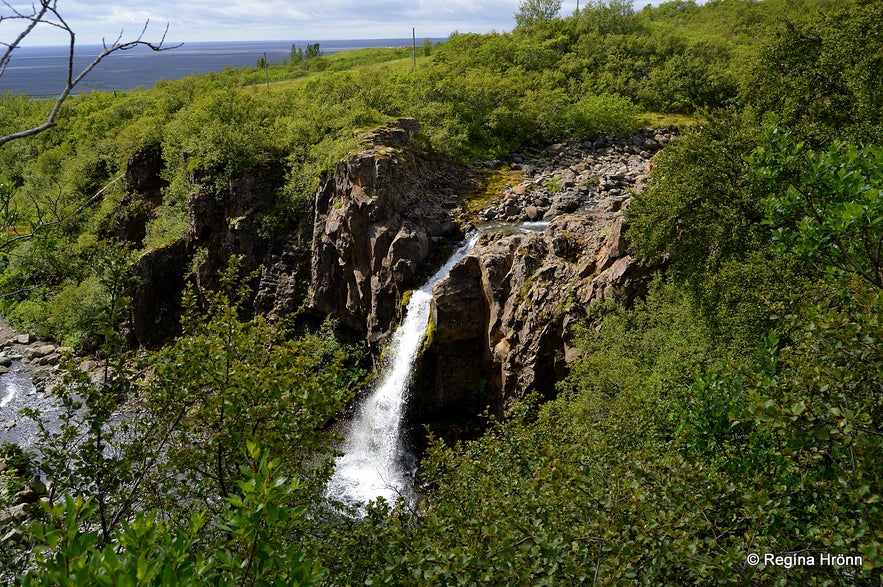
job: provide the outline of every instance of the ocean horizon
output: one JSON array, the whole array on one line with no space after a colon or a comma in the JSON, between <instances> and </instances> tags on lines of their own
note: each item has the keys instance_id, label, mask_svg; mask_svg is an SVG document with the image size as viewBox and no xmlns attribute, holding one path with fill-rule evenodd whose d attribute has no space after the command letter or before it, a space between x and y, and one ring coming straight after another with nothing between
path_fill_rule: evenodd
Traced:
<instances>
[{"instance_id":1,"label":"ocean horizon","mask_svg":"<svg viewBox=\"0 0 883 587\"><path fill-rule=\"evenodd\" d=\"M131 50L114 53L101 62L75 89L74 94L80 94L95 91L121 91L152 87L160 80L172 81L190 75L221 71L228 67L238 68L254 66L266 54L269 63L279 63L289 58L292 45L305 48L308 43L318 43L323 54L366 48L411 46L413 38L390 38L384 39L285 41L187 42L173 50L158 52L140 46ZM41 97L55 96L63 89L66 77L67 46L48 46L44 47L22 47L17 49L0 79L0 94L10 93ZM100 52L101 45L84 45L78 47L74 62L76 75ZM440 38L432 38L433 43L445 40Z\"/></svg>"}]
</instances>

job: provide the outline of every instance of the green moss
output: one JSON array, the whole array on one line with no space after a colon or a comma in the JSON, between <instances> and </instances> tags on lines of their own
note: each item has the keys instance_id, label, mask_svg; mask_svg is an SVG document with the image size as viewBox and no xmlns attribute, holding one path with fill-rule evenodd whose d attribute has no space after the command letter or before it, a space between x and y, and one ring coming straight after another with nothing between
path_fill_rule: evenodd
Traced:
<instances>
[{"instance_id":1,"label":"green moss","mask_svg":"<svg viewBox=\"0 0 883 587\"><path fill-rule=\"evenodd\" d=\"M504 189L520 184L524 179L523 172L504 166L498 169L489 171L478 180L478 187L466 195L467 212L474 214L487 207L499 198Z\"/></svg>"},{"instance_id":2,"label":"green moss","mask_svg":"<svg viewBox=\"0 0 883 587\"><path fill-rule=\"evenodd\" d=\"M404 315L406 309L410 301L411 297L413 293L413 290L406 290L402 296L399 306L399 314Z\"/></svg>"}]
</instances>

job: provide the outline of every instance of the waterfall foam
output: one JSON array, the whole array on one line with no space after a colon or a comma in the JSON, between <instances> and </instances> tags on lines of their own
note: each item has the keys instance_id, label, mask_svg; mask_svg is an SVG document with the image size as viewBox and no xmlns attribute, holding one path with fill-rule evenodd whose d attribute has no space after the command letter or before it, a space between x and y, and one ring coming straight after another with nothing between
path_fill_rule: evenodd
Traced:
<instances>
[{"instance_id":1,"label":"waterfall foam","mask_svg":"<svg viewBox=\"0 0 883 587\"><path fill-rule=\"evenodd\" d=\"M402 420L411 377L415 361L429 322L433 285L445 276L456 263L471 251L479 236L474 233L423 286L412 293L401 325L395 331L386 353L386 359L374 388L359 408L356 415L347 427L342 448L343 455L336 460L335 471L326 488L327 496L355 505L361 505L380 497L393 502L399 495L410 501L413 496L412 479L415 465L402 437Z\"/></svg>"}]
</instances>

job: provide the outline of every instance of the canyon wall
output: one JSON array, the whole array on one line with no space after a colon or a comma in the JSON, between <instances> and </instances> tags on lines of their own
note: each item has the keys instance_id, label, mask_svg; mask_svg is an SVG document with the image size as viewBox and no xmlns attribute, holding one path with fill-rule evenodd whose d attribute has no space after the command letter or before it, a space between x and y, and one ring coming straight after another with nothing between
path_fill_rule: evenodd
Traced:
<instances>
[{"instance_id":1,"label":"canyon wall","mask_svg":"<svg viewBox=\"0 0 883 587\"><path fill-rule=\"evenodd\" d=\"M572 341L574 327L586 322L590 305L609 298L626 305L645 292L649 275L632 258L626 237L626 212L632 192L644 189L655 154L672 135L648 130L628 138L552 145L537 154L517 154L507 168L521 173L508 175L518 180L504 186L497 198L477 214L488 223L478 245L434 287L435 305L431 340L421 357L417 380L409 406L409 417L420 423L459 422L488 408L501 417L524 395L534 391L547 398L554 395L556 383L566 374L567 365L579 355ZM495 229L494 221L506 221Z\"/></svg>"},{"instance_id":2,"label":"canyon wall","mask_svg":"<svg viewBox=\"0 0 883 587\"><path fill-rule=\"evenodd\" d=\"M181 294L188 283L207 289L216 288L218 271L224 268L233 254L242 256L242 273L259 272L253 284L255 311L284 316L306 305L318 315L334 315L344 326L364 335L373 343L384 339L400 316L400 301L405 291L419 285L463 236L456 218L461 215L463 198L472 179L462 166L424 154L412 140L418 126L413 119L404 119L363 136L363 149L347 158L321 182L313 200L300 211L293 224L270 236L262 229L261 218L273 210L287 170L280 164L255 168L228 182L223 194L210 193L198 188L205 178L190 177L194 190L189 199L188 234L174 243L149 251L136 261L131 272L141 281L134 295L131 334L133 344L156 347L178 332ZM143 202L148 211L127 216L115 228L119 237L139 245L151 207L159 204L143 194L157 189L162 166L150 153L138 153L129 162L126 187L131 189L130 200Z\"/></svg>"},{"instance_id":3,"label":"canyon wall","mask_svg":"<svg viewBox=\"0 0 883 587\"><path fill-rule=\"evenodd\" d=\"M671 135L645 131L630 138L552 145L539 152L515 154L504 172L511 179L481 211L466 213L466 201L478 175L499 173L500 161L467 168L432 156L415 145L416 121L405 119L365 135L362 149L346 158L324 179L296 223L281 234L266 236L259 230L261 215L273 209L286 170L270 166L252 170L230 183L221 198L194 190L189 203L189 231L182 240L146 253L132 268L142 283L134 298L132 333L136 343L155 347L177 331L181 293L188 281L203 287L216 287L216 275L232 255L242 255L244 271L256 270L254 309L282 316L305 307L317 316L334 315L341 325L366 338L376 353L401 317L403 297L441 265L474 223L485 232L473 251L436 284L432 326L419 361L408 417L417 422L457 421L476 415L488 407L501 415L529 391L549 397L578 351L571 343L573 327L585 321L588 307L597 300L614 299L627 303L643 292L648 278L632 258L624 234L630 193L643 187L654 155ZM162 168L149 152L130 162L131 185L160 189L153 179ZM118 226L122 233L141 234L141 226Z\"/></svg>"}]
</instances>

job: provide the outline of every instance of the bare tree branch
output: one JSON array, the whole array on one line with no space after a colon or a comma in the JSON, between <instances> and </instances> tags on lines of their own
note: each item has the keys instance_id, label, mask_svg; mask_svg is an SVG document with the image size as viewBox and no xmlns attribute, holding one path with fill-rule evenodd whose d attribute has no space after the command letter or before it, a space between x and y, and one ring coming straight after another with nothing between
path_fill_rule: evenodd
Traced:
<instances>
[{"instance_id":1,"label":"bare tree branch","mask_svg":"<svg viewBox=\"0 0 883 587\"><path fill-rule=\"evenodd\" d=\"M57 6L57 0L40 0L38 4L32 7L32 11L26 14L16 9L6 0L1 1L10 14L0 16L0 24L7 21L21 21L23 28L16 38L8 43L0 42L0 47L5 47L0 59L0 76L1 78L14 52L38 25L52 26L65 32L68 37L67 73L65 86L59 94L46 121L39 125L0 137L0 146L11 141L35 135L55 126L57 116L64 102L75 88L97 65L111 54L142 46L158 52L178 48L181 44L169 46L165 44L166 35L168 31L168 24L159 42L152 42L144 40L150 20L147 20L139 35L134 40L124 41L122 31L110 44L102 38L102 51L84 68L78 72L74 69L74 60L77 35L60 13Z\"/></svg>"},{"instance_id":2,"label":"bare tree branch","mask_svg":"<svg viewBox=\"0 0 883 587\"><path fill-rule=\"evenodd\" d=\"M31 194L27 194L33 213L30 230L22 233L18 232L19 212L9 207L11 198L0 194L0 235L0 252L6 252L13 249L20 242L37 238L47 229L61 224L66 218L73 217L96 204L102 197L105 191L118 182L125 176L121 173L94 194L85 202L81 204L72 212L65 212L61 210L62 193L54 198L38 198Z\"/></svg>"},{"instance_id":3,"label":"bare tree branch","mask_svg":"<svg viewBox=\"0 0 883 587\"><path fill-rule=\"evenodd\" d=\"M34 8L34 12L30 15L26 15L18 11L5 0L2 2L10 11L12 15L0 15L0 25L5 21L14 20L24 20L28 22L25 27L13 42L7 44L0 41L0 46L6 47L0 59L0 75L1 77L11 57L12 53L44 18L49 8L50 2L46 0L41 1L40 9Z\"/></svg>"}]
</instances>

